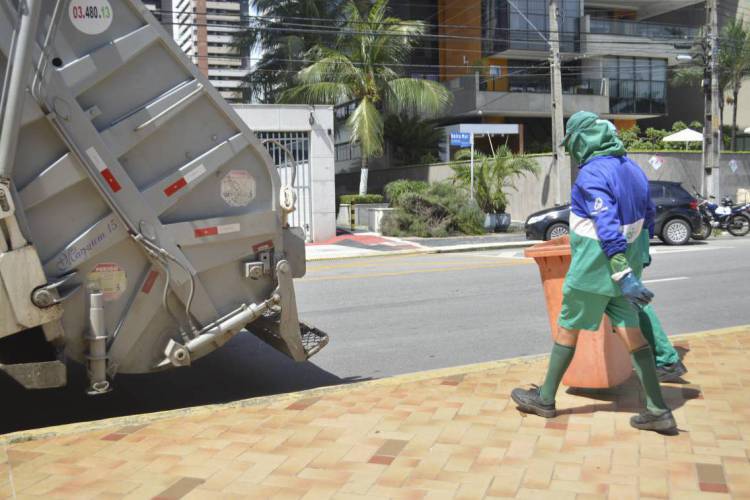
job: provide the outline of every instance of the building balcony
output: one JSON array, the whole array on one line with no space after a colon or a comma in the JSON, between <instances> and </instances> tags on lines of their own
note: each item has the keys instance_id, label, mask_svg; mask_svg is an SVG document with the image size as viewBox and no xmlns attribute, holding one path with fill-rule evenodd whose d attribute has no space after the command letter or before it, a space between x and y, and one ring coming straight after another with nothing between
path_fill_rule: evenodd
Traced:
<instances>
[{"instance_id":1,"label":"building balcony","mask_svg":"<svg viewBox=\"0 0 750 500\"><path fill-rule=\"evenodd\" d=\"M686 51L676 49L675 44L682 41L695 40L699 34L699 28L688 26L634 21L602 19L589 16L582 18L581 51L590 56L604 56L661 57L669 60L670 65L677 64L676 56Z\"/></svg>"},{"instance_id":2,"label":"building balcony","mask_svg":"<svg viewBox=\"0 0 750 500\"><path fill-rule=\"evenodd\" d=\"M698 28L669 24L622 20L600 19L589 16L589 33L596 34L606 34L639 37L645 37L655 39L666 39L671 41L676 38L681 39L695 38L699 32Z\"/></svg>"},{"instance_id":3,"label":"building balcony","mask_svg":"<svg viewBox=\"0 0 750 500\"><path fill-rule=\"evenodd\" d=\"M453 92L454 100L451 116L476 116L480 113L485 116L524 117L542 117L551 116L550 84L541 78L531 79L504 79L500 78L484 79L477 73L448 81L446 85ZM609 86L607 78L606 79L588 80L566 81L563 85L563 104L564 114L568 116L579 110L587 110L602 115L609 115Z\"/></svg>"}]
</instances>

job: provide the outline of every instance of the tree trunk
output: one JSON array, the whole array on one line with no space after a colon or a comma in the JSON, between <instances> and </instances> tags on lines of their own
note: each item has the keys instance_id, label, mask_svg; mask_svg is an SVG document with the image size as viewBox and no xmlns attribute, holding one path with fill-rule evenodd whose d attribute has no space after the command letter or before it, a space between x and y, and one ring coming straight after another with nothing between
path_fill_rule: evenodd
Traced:
<instances>
[{"instance_id":1,"label":"tree trunk","mask_svg":"<svg viewBox=\"0 0 750 500\"><path fill-rule=\"evenodd\" d=\"M737 122L738 100L739 89L735 88L733 91L733 115L732 120L731 143L731 147L732 151L736 151L736 138Z\"/></svg>"},{"instance_id":2,"label":"tree trunk","mask_svg":"<svg viewBox=\"0 0 750 500\"><path fill-rule=\"evenodd\" d=\"M367 194L368 180L368 173L367 158L363 155L361 159L361 169L359 190L359 194L363 195Z\"/></svg>"}]
</instances>

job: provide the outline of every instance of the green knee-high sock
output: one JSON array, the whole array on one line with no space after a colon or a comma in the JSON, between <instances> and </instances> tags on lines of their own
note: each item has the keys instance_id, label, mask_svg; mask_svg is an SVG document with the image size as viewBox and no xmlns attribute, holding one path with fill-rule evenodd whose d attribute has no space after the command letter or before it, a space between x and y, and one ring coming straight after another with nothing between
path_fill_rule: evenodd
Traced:
<instances>
[{"instance_id":1,"label":"green knee-high sock","mask_svg":"<svg viewBox=\"0 0 750 500\"><path fill-rule=\"evenodd\" d=\"M646 406L649 411L658 412L669 409L664 402L656 371L656 368L653 354L649 345L646 345L631 353L633 366L646 394Z\"/></svg>"},{"instance_id":2,"label":"green knee-high sock","mask_svg":"<svg viewBox=\"0 0 750 500\"><path fill-rule=\"evenodd\" d=\"M575 351L575 346L566 346L555 343L551 352L548 370L543 384L540 389L540 395L543 402L549 404L554 403L556 393L564 374L573 358Z\"/></svg>"}]
</instances>

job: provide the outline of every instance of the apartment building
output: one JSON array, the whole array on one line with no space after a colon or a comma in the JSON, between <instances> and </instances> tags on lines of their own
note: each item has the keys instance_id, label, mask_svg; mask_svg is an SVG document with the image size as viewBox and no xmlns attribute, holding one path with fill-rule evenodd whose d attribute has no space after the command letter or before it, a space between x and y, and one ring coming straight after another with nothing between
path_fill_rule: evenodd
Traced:
<instances>
[{"instance_id":1,"label":"apartment building","mask_svg":"<svg viewBox=\"0 0 750 500\"><path fill-rule=\"evenodd\" d=\"M667 115L670 70L678 64L677 56L686 51L675 48L675 43L693 41L698 38L703 2L694 0L613 2L605 0L559 0L563 99L563 110L566 117L579 110L588 110L610 119L620 128L628 128L639 122ZM454 103L447 122L453 125L464 123L500 123L516 125L517 131L509 134L509 141L516 150L549 150L551 106L550 94L548 8L548 0L466 0L462 6L448 0L442 0L439 9L439 33L447 37L441 41L440 64L454 71L468 59L466 75L441 78L454 95ZM685 13L669 22L656 19L675 12Z\"/></svg>"},{"instance_id":2,"label":"apartment building","mask_svg":"<svg viewBox=\"0 0 750 500\"><path fill-rule=\"evenodd\" d=\"M249 10L249 0L148 0L144 2L184 51L220 92L224 98L231 102L241 101L240 87L243 79L250 69L250 61L249 54L239 54L231 46L233 33L245 25Z\"/></svg>"},{"instance_id":3,"label":"apartment building","mask_svg":"<svg viewBox=\"0 0 750 500\"><path fill-rule=\"evenodd\" d=\"M519 151L550 151L551 111L548 36L548 0L391 0L391 9L396 17L423 20L430 36L421 43L406 72L411 76L441 80L454 94L453 107L442 121L446 132L470 132L481 135L483 131ZM705 2L700 0L558 0L562 64L563 108L566 118L578 110L590 110L610 119L621 129L636 125L670 127L675 120L702 120L703 102L700 88L675 88L670 83L671 74L680 63L677 56L687 51L675 48L675 43L696 41L705 22ZM337 139L337 172L355 171L359 163L358 148L346 143L348 135L342 130ZM750 23L750 0L719 0L720 25L735 17L745 17ZM750 119L750 104L745 111L740 108L740 126ZM750 103L750 86L749 82L740 98ZM448 160L452 149L446 140L442 158ZM490 150L487 138L478 138L478 147Z\"/></svg>"}]
</instances>

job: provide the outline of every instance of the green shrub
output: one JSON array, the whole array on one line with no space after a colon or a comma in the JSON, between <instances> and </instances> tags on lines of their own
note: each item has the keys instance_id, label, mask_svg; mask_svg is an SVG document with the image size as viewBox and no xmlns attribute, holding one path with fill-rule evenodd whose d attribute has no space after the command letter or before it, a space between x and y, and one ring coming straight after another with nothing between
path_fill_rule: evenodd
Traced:
<instances>
[{"instance_id":1,"label":"green shrub","mask_svg":"<svg viewBox=\"0 0 750 500\"><path fill-rule=\"evenodd\" d=\"M381 229L384 235L397 236L439 237L461 234L484 234L483 224L484 215L475 203L471 202L465 189L446 183L439 183L427 186L422 192L414 191L405 191L398 196L394 211L384 216Z\"/></svg>"},{"instance_id":2,"label":"green shrub","mask_svg":"<svg viewBox=\"0 0 750 500\"><path fill-rule=\"evenodd\" d=\"M408 193L425 193L429 187L428 182L404 179L400 179L387 184L384 189L385 196L389 203L394 207L399 206L401 198Z\"/></svg>"},{"instance_id":3,"label":"green shrub","mask_svg":"<svg viewBox=\"0 0 750 500\"><path fill-rule=\"evenodd\" d=\"M348 195L340 195L340 203L354 205L358 204L362 204L383 203L384 198L383 195L377 194L367 194L363 195L355 194Z\"/></svg>"},{"instance_id":4,"label":"green shrub","mask_svg":"<svg viewBox=\"0 0 750 500\"><path fill-rule=\"evenodd\" d=\"M535 160L522 155L514 155L507 146L500 146L491 157L480 152L475 153L474 179L475 195L478 205L484 213L504 213L508 203L508 190L516 190L515 180L530 173L537 177L539 170L539 166ZM455 159L464 161L454 162L451 166L454 173L453 182L469 191L471 184L471 173L470 164L467 160L471 159L470 150L459 150Z\"/></svg>"}]
</instances>

